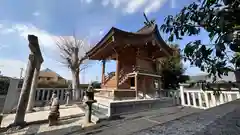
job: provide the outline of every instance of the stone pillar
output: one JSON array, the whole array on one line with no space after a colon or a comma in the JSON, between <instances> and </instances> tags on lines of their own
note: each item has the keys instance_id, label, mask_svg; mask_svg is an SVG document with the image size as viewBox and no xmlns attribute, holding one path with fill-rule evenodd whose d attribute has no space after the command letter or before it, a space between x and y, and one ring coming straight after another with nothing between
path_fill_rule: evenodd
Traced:
<instances>
[{"instance_id":1,"label":"stone pillar","mask_svg":"<svg viewBox=\"0 0 240 135\"><path fill-rule=\"evenodd\" d=\"M181 105L184 106L186 105L185 101L184 90L184 86L180 85L180 95L181 101Z\"/></svg>"},{"instance_id":2,"label":"stone pillar","mask_svg":"<svg viewBox=\"0 0 240 135\"><path fill-rule=\"evenodd\" d=\"M120 66L119 57L117 53L116 56L117 54L116 59L116 74L115 72L116 78L116 87L118 90L119 80L119 74Z\"/></svg>"},{"instance_id":3,"label":"stone pillar","mask_svg":"<svg viewBox=\"0 0 240 135\"><path fill-rule=\"evenodd\" d=\"M4 114L6 113L10 113L14 107L16 107L18 101L19 95L18 85L20 80L18 79L10 79L10 83L9 85L7 94L5 100L3 109L2 113Z\"/></svg>"},{"instance_id":4,"label":"stone pillar","mask_svg":"<svg viewBox=\"0 0 240 135\"><path fill-rule=\"evenodd\" d=\"M47 90L47 101L51 100L50 99L50 94L51 90Z\"/></svg>"},{"instance_id":5,"label":"stone pillar","mask_svg":"<svg viewBox=\"0 0 240 135\"><path fill-rule=\"evenodd\" d=\"M65 99L66 101L65 105L69 105L70 93L69 91L66 91L65 95Z\"/></svg>"},{"instance_id":6,"label":"stone pillar","mask_svg":"<svg viewBox=\"0 0 240 135\"><path fill-rule=\"evenodd\" d=\"M35 99L36 89L38 84L38 80L40 69L41 64L38 62L36 63L36 67L34 71L34 74L31 86L31 88L28 102L27 111L28 112L32 112L33 110L34 105L35 101Z\"/></svg>"},{"instance_id":7,"label":"stone pillar","mask_svg":"<svg viewBox=\"0 0 240 135\"><path fill-rule=\"evenodd\" d=\"M102 63L102 84L104 84L105 80L105 68L106 60L103 60Z\"/></svg>"},{"instance_id":8,"label":"stone pillar","mask_svg":"<svg viewBox=\"0 0 240 135\"><path fill-rule=\"evenodd\" d=\"M13 126L18 125L24 125L25 123L24 118L25 120L25 115L26 109L28 102L29 95L32 81L34 72L36 65L36 59L34 55L32 54L30 54L26 72L23 85L21 91L19 100L16 112L16 115L14 121Z\"/></svg>"},{"instance_id":9,"label":"stone pillar","mask_svg":"<svg viewBox=\"0 0 240 135\"><path fill-rule=\"evenodd\" d=\"M60 92L60 99L58 100L63 101L64 99L64 89L61 89Z\"/></svg>"}]
</instances>

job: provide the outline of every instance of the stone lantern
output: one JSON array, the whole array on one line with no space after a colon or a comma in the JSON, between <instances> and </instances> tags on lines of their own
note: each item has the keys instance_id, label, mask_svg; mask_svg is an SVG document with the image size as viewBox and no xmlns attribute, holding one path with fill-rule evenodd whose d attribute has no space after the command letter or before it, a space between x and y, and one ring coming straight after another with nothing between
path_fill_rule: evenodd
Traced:
<instances>
[{"instance_id":1,"label":"stone lantern","mask_svg":"<svg viewBox=\"0 0 240 135\"><path fill-rule=\"evenodd\" d=\"M98 101L94 100L94 87L93 89L92 84L89 84L89 86L87 90L86 89L86 93L85 93L87 98L85 102L86 106L85 120L85 124L89 124L93 122L91 122L92 108L92 104Z\"/></svg>"}]
</instances>

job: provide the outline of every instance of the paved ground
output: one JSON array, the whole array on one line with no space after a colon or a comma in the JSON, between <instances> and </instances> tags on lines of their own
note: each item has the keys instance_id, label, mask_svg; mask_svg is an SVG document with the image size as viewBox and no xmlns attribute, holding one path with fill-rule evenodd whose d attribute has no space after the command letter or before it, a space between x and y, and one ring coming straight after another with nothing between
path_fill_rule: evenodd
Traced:
<instances>
[{"instance_id":1,"label":"paved ground","mask_svg":"<svg viewBox=\"0 0 240 135\"><path fill-rule=\"evenodd\" d=\"M184 116L190 115L190 114L202 111L203 110L190 108L184 107L186 108L178 107L169 107L167 108L162 108L157 110L153 110L145 112L142 112L130 115L125 116L125 119L121 120L113 121L101 126L99 129L97 129L87 132L76 132L70 135L129 135L139 131L153 127L160 124L166 123L166 122L174 120ZM148 134L143 134L146 135Z\"/></svg>"},{"instance_id":2,"label":"paved ground","mask_svg":"<svg viewBox=\"0 0 240 135\"><path fill-rule=\"evenodd\" d=\"M60 106L60 117L64 117L78 115L84 114L84 112L79 107L75 106L70 106L64 107L66 106ZM41 120L47 120L49 112L48 110L44 111L39 111L31 113L27 113L25 117L25 121L28 122L33 122ZM6 127L10 124L13 123L14 117L15 119L15 114L10 114L5 116L4 117L2 121L1 126L2 127Z\"/></svg>"},{"instance_id":3,"label":"paved ground","mask_svg":"<svg viewBox=\"0 0 240 135\"><path fill-rule=\"evenodd\" d=\"M137 132L131 135L239 135L240 133L240 108L239 103L240 105L240 100L237 100L214 108L212 108L200 113L198 113L172 121L166 123L161 125L154 126L150 128L140 131Z\"/></svg>"},{"instance_id":4,"label":"paved ground","mask_svg":"<svg viewBox=\"0 0 240 135\"><path fill-rule=\"evenodd\" d=\"M90 134L99 135L122 135L131 134L138 131L151 127L170 121L190 114L192 113L202 111L198 109L187 108L175 107L169 107L167 108L163 108L155 110L151 110L143 112L136 113L123 116L120 118L114 120L108 121L104 121L92 127L84 129L81 128L81 124L83 120L82 118L76 118L68 120L62 121L61 121L60 125L49 128L47 124L37 125L33 125L24 129L17 133L11 133L11 135L36 134L36 133L40 135L49 135L47 134L56 135L92 135Z\"/></svg>"}]
</instances>

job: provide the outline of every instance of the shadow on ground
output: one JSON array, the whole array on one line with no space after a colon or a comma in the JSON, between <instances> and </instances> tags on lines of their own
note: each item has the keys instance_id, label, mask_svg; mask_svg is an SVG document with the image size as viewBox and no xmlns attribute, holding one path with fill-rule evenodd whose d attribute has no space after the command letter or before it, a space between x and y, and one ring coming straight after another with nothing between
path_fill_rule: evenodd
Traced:
<instances>
[{"instance_id":1,"label":"shadow on ground","mask_svg":"<svg viewBox=\"0 0 240 135\"><path fill-rule=\"evenodd\" d=\"M83 129L81 127L80 125L78 126L73 126L65 128L58 129L49 131L45 131L45 132L38 133L38 135L69 135L67 134L71 135L68 133L66 133L70 131L71 132L78 131L78 132ZM28 134L26 135L30 135L32 134Z\"/></svg>"},{"instance_id":2,"label":"shadow on ground","mask_svg":"<svg viewBox=\"0 0 240 135\"><path fill-rule=\"evenodd\" d=\"M25 132L25 135L32 135L37 134L35 133L40 134L46 134L44 133L48 134L53 133L57 135L59 135L56 133L60 133L58 134L61 135L65 132L62 132L62 128L59 129L59 128L55 130L48 131L40 133L38 133L36 132L39 132L40 126L43 124L31 124L31 125L19 130L12 131L8 131L6 127L5 129L1 131L3 132L0 131L0 133L11 134L19 132ZM66 131L66 129L70 129L72 132L72 129L70 125L72 123L76 122L80 120L79 118L71 118L73 119L64 120L60 120L56 126L53 126L49 128L53 128L53 129L59 126L68 125L70 126L68 128L64 128ZM79 127L78 130L81 129L81 125L75 127ZM45 123L46 127L47 127L47 125L49 124Z\"/></svg>"}]
</instances>

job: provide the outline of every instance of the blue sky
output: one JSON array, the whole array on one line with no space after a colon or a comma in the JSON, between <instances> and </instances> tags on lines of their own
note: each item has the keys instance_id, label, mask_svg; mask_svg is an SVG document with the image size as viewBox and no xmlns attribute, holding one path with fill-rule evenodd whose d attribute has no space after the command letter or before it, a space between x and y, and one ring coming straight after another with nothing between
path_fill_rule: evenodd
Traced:
<instances>
[{"instance_id":1,"label":"blue sky","mask_svg":"<svg viewBox=\"0 0 240 135\"><path fill-rule=\"evenodd\" d=\"M14 77L19 77L20 73L20 67L25 69L29 50L28 47L28 43L26 39L28 34L34 34L39 37L40 44L44 58L44 62L41 68L50 68L66 78L71 79L71 74L67 68L59 63L59 54L55 44L56 37L61 36L72 36L74 32L79 39L84 39L90 43L94 44L101 39L104 35L112 26L128 31L134 32L141 28L144 24L143 11L147 13L148 17L156 19L158 24L162 23L165 16L170 14L175 15L183 6L192 2L194 0L181 0L181 2L174 0L23 0L19 1L13 0L0 0L0 69L2 74ZM96 62L91 64L91 67L84 72L80 79L85 83L90 80L99 79L101 78L100 74L101 72L100 63ZM185 67L188 68L185 74L196 74L201 73L199 69L192 67L190 68L189 64L185 62ZM180 41L175 41L182 47L189 41L197 38L187 37ZM115 64L111 62L107 64L107 71L111 71L115 70ZM201 39L205 42L209 41L206 34L202 33L197 39ZM161 36L166 39L165 35Z\"/></svg>"}]
</instances>

